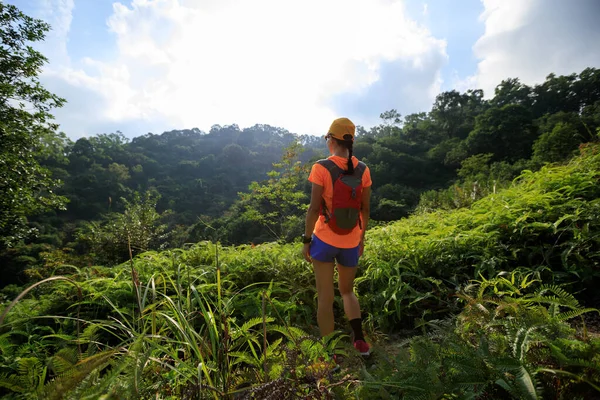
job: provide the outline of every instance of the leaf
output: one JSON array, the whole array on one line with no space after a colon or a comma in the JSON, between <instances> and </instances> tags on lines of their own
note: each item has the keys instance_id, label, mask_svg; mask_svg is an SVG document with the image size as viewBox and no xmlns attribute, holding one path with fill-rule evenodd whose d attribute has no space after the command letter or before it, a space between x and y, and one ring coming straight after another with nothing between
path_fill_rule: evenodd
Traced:
<instances>
[{"instance_id":1,"label":"leaf","mask_svg":"<svg viewBox=\"0 0 600 400\"><path fill-rule=\"evenodd\" d=\"M538 398L537 391L531 376L527 370L522 366L520 370L517 374L516 380L518 385L521 390L521 393L525 394L526 398L533 400L537 400Z\"/></svg>"}]
</instances>

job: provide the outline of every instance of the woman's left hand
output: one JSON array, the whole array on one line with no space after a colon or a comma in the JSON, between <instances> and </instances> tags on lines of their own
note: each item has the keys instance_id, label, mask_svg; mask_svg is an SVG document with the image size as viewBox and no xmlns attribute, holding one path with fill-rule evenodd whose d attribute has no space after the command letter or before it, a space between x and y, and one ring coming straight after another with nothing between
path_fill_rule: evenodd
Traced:
<instances>
[{"instance_id":1,"label":"woman's left hand","mask_svg":"<svg viewBox=\"0 0 600 400\"><path fill-rule=\"evenodd\" d=\"M303 245L302 255L303 253L304 258L307 262L312 263L312 260L310 256L310 243L307 243Z\"/></svg>"},{"instance_id":2,"label":"woman's left hand","mask_svg":"<svg viewBox=\"0 0 600 400\"><path fill-rule=\"evenodd\" d=\"M364 249L364 239L361 239L360 243L359 256L359 257L363 255Z\"/></svg>"}]
</instances>

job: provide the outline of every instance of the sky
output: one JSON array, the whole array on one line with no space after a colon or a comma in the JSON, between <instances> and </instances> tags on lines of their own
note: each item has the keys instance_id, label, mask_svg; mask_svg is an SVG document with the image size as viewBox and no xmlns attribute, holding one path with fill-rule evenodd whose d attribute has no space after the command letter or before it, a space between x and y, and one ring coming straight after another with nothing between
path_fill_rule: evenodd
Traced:
<instances>
[{"instance_id":1,"label":"sky","mask_svg":"<svg viewBox=\"0 0 600 400\"><path fill-rule=\"evenodd\" d=\"M236 124L242 128L264 123L300 134L323 135L334 118L344 116L367 128L380 123L380 113L394 108L403 115L430 110L437 94L450 90L483 89L486 97L493 96L494 89L503 79L516 78L529 85L543 82L547 74L577 74L587 67L600 67L600 0L201 0L4 0L30 15L52 24L45 41L35 45L49 60L40 78L45 87L68 101L65 107L53 111L61 130L72 139L119 131L130 138L151 132L157 134L170 130L198 128L206 132L214 125Z\"/></svg>"}]
</instances>

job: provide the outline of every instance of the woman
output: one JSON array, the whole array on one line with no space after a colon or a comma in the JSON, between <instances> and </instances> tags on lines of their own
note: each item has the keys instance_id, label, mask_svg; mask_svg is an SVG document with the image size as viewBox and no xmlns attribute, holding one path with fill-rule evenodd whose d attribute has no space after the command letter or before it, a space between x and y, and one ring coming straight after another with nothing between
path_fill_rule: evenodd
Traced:
<instances>
[{"instance_id":1,"label":"woman","mask_svg":"<svg viewBox=\"0 0 600 400\"><path fill-rule=\"evenodd\" d=\"M363 336L361 314L358 300L353 291L353 285L359 258L364 248L364 236L369 220L371 185L370 170L352 154L355 134L355 126L347 117L334 120L325 138L331 156L314 164L308 179L312 184L311 201L306 217L303 254L306 260L313 263L315 273L318 302L317 322L322 336L330 334L334 329L333 303L334 299L334 268L337 263L338 277L338 287L343 299L344 310L353 332L354 346L363 356L370 355L370 347ZM356 199L357 209L355 214L351 212L337 213L333 209L334 182L346 177L350 177L346 181L360 184L356 191L361 193L360 198ZM345 224L338 216L355 215L354 219L341 228L335 223ZM341 191L335 188L336 205L340 204ZM352 189L352 197L356 190Z\"/></svg>"}]
</instances>

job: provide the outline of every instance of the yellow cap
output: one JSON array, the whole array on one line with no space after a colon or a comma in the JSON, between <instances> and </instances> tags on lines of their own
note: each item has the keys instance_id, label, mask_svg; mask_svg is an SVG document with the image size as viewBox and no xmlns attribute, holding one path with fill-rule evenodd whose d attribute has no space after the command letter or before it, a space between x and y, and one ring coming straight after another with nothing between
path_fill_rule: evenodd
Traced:
<instances>
[{"instance_id":1,"label":"yellow cap","mask_svg":"<svg viewBox=\"0 0 600 400\"><path fill-rule=\"evenodd\" d=\"M349 119L344 117L334 120L329 129L328 134L335 138L340 140L344 140L353 141L355 134L355 126L353 122Z\"/></svg>"}]
</instances>

